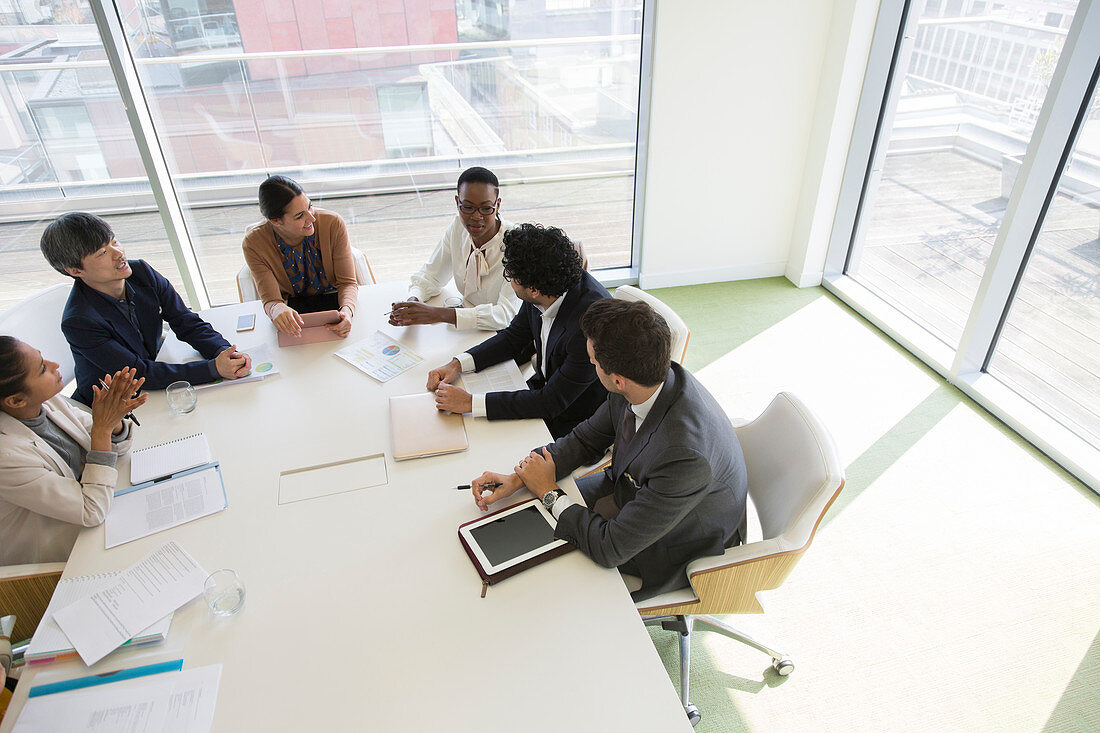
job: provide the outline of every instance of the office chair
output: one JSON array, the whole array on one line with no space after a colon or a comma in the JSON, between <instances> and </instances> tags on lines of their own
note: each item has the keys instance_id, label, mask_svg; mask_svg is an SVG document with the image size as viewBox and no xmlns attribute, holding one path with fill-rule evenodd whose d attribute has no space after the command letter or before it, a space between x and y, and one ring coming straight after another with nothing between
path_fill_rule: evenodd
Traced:
<instances>
[{"instance_id":1,"label":"office chair","mask_svg":"<svg viewBox=\"0 0 1100 733\"><path fill-rule=\"evenodd\" d=\"M686 350L690 334L690 329L681 317L671 308L662 301L641 289L628 285L623 285L616 288L613 298L629 301L641 301L647 303L664 318L672 333L671 359L682 364L686 354Z\"/></svg>"},{"instance_id":2,"label":"office chair","mask_svg":"<svg viewBox=\"0 0 1100 733\"><path fill-rule=\"evenodd\" d=\"M256 284L247 265L238 272L236 278L240 302L259 300L259 296ZM376 283L369 261L361 250L353 246L351 250L355 264L356 277L358 284L363 285Z\"/></svg>"},{"instance_id":3,"label":"office chair","mask_svg":"<svg viewBox=\"0 0 1100 733\"><path fill-rule=\"evenodd\" d=\"M753 638L709 614L763 613L755 593L780 587L811 542L823 516L844 486L844 474L833 439L818 418L795 395L785 392L777 395L758 418L735 428L746 461L749 495L759 518L762 539L727 549L723 555L699 558L687 566L690 587L640 601L636 605L647 626L657 626L679 633L681 699L692 726L700 720L700 711L689 701L690 645L692 629L712 630L772 656L774 671L785 677L795 669L792 660L784 653Z\"/></svg>"},{"instance_id":4,"label":"office chair","mask_svg":"<svg viewBox=\"0 0 1100 733\"><path fill-rule=\"evenodd\" d=\"M11 615L16 616L16 623L10 635L11 642L27 640L31 638L47 607L65 566L65 562L4 566L0 567L0 617Z\"/></svg>"},{"instance_id":5,"label":"office chair","mask_svg":"<svg viewBox=\"0 0 1100 733\"><path fill-rule=\"evenodd\" d=\"M71 289L71 283L62 283L44 289L29 296L0 314L0 334L14 336L41 351L44 357L59 364L62 377L66 383L75 378L75 364L70 347L61 329L61 320Z\"/></svg>"}]
</instances>

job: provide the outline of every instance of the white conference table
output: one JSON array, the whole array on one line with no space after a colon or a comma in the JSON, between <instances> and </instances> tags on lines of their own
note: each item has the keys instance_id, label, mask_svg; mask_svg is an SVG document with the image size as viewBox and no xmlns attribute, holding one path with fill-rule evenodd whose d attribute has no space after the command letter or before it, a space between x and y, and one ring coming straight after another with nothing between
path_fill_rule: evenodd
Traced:
<instances>
[{"instance_id":1,"label":"white conference table","mask_svg":"<svg viewBox=\"0 0 1100 733\"><path fill-rule=\"evenodd\" d=\"M488 336L485 332L460 332L443 324L397 329L385 324L390 302L403 298L404 284L361 287L356 319L349 340L272 350L281 373L258 383L221 386L199 391L197 409L187 416L172 416L160 391L140 410L135 449L202 431L220 464L230 504L227 511L105 551L102 526L82 531L66 567L65 577L125 568L169 538L178 541L207 570L235 568L247 588L244 606L234 617L216 618L199 598L177 612L166 643L113 653L92 668L93 672L182 657L186 668L222 663L214 731L486 731L691 730L677 695L618 574L574 552L490 587L483 599L481 580L457 539L457 525L481 515L468 492L453 489L487 469L508 471L525 452L550 440L542 420L495 422L465 417L470 446L467 452L396 463L391 458L387 396L424 391L427 371ZM277 494L281 471L385 453L388 484L282 505ZM425 358L422 364L382 385L331 354L382 329ZM227 338L242 347L275 341L275 331L257 302L210 309L202 314ZM70 660L26 671L0 732L10 731L30 685L89 673L82 663ZM234 334L238 314L256 313L256 331ZM171 337L162 353L184 354ZM121 460L120 485L128 480L128 460ZM521 490L513 501L531 497Z\"/></svg>"}]
</instances>

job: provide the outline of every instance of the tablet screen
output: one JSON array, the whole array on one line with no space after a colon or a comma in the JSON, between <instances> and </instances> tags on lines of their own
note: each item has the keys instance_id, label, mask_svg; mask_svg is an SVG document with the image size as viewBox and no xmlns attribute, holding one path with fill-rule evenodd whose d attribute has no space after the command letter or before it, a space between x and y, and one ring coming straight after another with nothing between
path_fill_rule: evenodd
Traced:
<instances>
[{"instance_id":1,"label":"tablet screen","mask_svg":"<svg viewBox=\"0 0 1100 733\"><path fill-rule=\"evenodd\" d=\"M512 559L543 547L555 541L553 528L535 506L531 505L523 509L500 517L493 521L470 529L469 533L492 565L498 566Z\"/></svg>"}]
</instances>

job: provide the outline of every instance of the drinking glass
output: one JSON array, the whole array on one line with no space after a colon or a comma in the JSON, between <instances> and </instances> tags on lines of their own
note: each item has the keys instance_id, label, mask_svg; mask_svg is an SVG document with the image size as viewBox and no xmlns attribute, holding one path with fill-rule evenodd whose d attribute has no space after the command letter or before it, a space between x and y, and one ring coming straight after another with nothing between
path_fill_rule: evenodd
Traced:
<instances>
[{"instance_id":1,"label":"drinking glass","mask_svg":"<svg viewBox=\"0 0 1100 733\"><path fill-rule=\"evenodd\" d=\"M228 616L235 614L242 607L245 596L245 588L237 573L231 569L220 569L209 575L204 584L204 597L209 607L215 615Z\"/></svg>"},{"instance_id":2,"label":"drinking glass","mask_svg":"<svg viewBox=\"0 0 1100 733\"><path fill-rule=\"evenodd\" d=\"M193 386L188 381L177 381L169 385L166 390L167 401L169 406L174 413L178 415L182 415L187 414L194 410L197 403L197 395Z\"/></svg>"}]
</instances>

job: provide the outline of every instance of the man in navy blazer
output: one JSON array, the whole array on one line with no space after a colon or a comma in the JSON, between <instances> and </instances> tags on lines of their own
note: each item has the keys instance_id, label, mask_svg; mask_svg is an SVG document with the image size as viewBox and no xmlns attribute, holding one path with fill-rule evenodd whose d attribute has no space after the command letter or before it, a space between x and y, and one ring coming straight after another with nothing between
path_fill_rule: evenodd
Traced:
<instances>
[{"instance_id":1,"label":"man in navy blazer","mask_svg":"<svg viewBox=\"0 0 1100 733\"><path fill-rule=\"evenodd\" d=\"M631 594L636 601L688 585L686 566L697 557L716 555L741 542L746 513L747 473L741 448L728 417L707 390L684 368L669 359L671 336L666 322L646 303L606 299L591 305L582 322L593 364L610 397L591 418L554 443L526 456L510 475L487 472L471 483L476 503L482 509L526 486L558 520L554 536L569 541L603 567L615 567L641 579L641 586ZM576 481L587 506L575 503L555 485L578 467L597 461L613 443L612 465L603 472ZM501 483L492 494L482 497L482 485L491 482Z\"/></svg>"},{"instance_id":2,"label":"man in navy blazer","mask_svg":"<svg viewBox=\"0 0 1100 733\"><path fill-rule=\"evenodd\" d=\"M144 261L127 259L109 224L100 217L75 211L63 215L46 227L39 246L52 268L75 279L62 319L62 329L74 356L77 385L73 398L89 406L93 396L92 387L101 375L113 373L124 367L133 367L148 389L163 389L175 381L184 380L197 385L223 378L233 379L247 375L251 368L251 358L231 345L205 321L188 309L171 284ZM170 364L155 360L162 341L163 322L167 322L179 339L195 348L204 359L184 364Z\"/></svg>"},{"instance_id":3,"label":"man in navy blazer","mask_svg":"<svg viewBox=\"0 0 1100 733\"><path fill-rule=\"evenodd\" d=\"M590 304L609 295L605 288L584 270L577 249L561 229L526 223L504 234L504 273L523 305L508 327L445 365L429 372L427 388L436 392L437 409L497 419L543 418L554 438L567 434L574 426L591 416L608 397L586 353L585 338L580 329L581 318ZM534 348L535 374L528 382L528 390L471 394L452 384L463 371L477 371L510 359L524 361Z\"/></svg>"}]
</instances>

